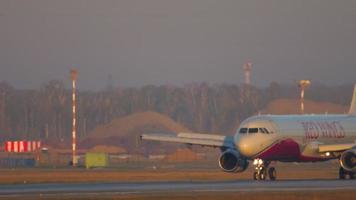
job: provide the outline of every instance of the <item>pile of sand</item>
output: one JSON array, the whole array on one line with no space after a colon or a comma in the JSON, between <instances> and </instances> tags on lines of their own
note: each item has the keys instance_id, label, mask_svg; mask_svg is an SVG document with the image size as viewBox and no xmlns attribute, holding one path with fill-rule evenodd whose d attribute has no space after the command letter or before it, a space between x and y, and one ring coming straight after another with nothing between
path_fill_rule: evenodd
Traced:
<instances>
[{"instance_id":1,"label":"pile of sand","mask_svg":"<svg viewBox=\"0 0 356 200\"><path fill-rule=\"evenodd\" d=\"M147 112L137 113L125 117L114 119L110 123L103 125L99 126L89 133L88 137L81 141L80 146L83 148L91 148L97 145L103 145L118 146L126 148L128 150L137 148L142 145L139 143L139 135L146 133L170 133L187 132L191 131L182 125L176 122L169 117L165 115L156 112L148 111Z\"/></svg>"},{"instance_id":2,"label":"pile of sand","mask_svg":"<svg viewBox=\"0 0 356 200\"><path fill-rule=\"evenodd\" d=\"M129 135L140 127L155 128L161 128L166 130L170 132L188 132L189 130L182 125L176 122L169 117L165 115L156 112L148 111L147 112L137 113L121 118L116 119L112 120L109 124L101 125L96 128L89 134L89 138L99 138L117 136L124 136Z\"/></svg>"},{"instance_id":3,"label":"pile of sand","mask_svg":"<svg viewBox=\"0 0 356 200\"><path fill-rule=\"evenodd\" d=\"M278 99L269 103L266 107L266 108L261 111L261 114L300 114L300 101L295 99ZM317 102L309 100L305 100L304 105L305 109L304 113L307 114L323 114L327 113L332 114L342 114L348 112L349 107L347 106L340 105L326 102Z\"/></svg>"}]
</instances>

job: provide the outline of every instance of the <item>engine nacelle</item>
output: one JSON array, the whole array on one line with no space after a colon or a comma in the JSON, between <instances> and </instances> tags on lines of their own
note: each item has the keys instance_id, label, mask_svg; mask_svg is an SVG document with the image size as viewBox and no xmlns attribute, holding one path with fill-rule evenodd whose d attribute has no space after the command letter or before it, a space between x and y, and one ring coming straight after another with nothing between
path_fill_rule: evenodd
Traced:
<instances>
[{"instance_id":1,"label":"engine nacelle","mask_svg":"<svg viewBox=\"0 0 356 200\"><path fill-rule=\"evenodd\" d=\"M248 166L248 164L249 164L247 160L242 158L237 151L233 150L225 150L221 155L219 159L219 164L220 168L224 170L226 172L241 172L245 170Z\"/></svg>"},{"instance_id":2,"label":"engine nacelle","mask_svg":"<svg viewBox=\"0 0 356 200\"><path fill-rule=\"evenodd\" d=\"M345 170L353 172L356 172L356 149L352 149L347 151L346 151L341 154L340 159L340 164Z\"/></svg>"}]
</instances>

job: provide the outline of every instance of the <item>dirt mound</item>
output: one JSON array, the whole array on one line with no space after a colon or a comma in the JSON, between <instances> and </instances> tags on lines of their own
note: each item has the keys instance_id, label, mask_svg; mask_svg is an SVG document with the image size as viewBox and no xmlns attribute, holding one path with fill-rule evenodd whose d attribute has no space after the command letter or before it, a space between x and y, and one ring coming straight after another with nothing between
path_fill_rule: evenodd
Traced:
<instances>
[{"instance_id":1,"label":"dirt mound","mask_svg":"<svg viewBox=\"0 0 356 200\"><path fill-rule=\"evenodd\" d=\"M179 124L174 121L169 117L159 113L150 111L146 111L148 112L136 113L122 118L114 119L108 124L103 125L98 127L92 131L89 135L90 138L99 138L117 136L124 136L129 135L134 132L141 127L154 128L161 128L165 130L169 130L171 132L180 132L189 131L183 125Z\"/></svg>"},{"instance_id":2,"label":"dirt mound","mask_svg":"<svg viewBox=\"0 0 356 200\"><path fill-rule=\"evenodd\" d=\"M266 107L266 108L261 111L261 114L300 114L300 101L295 99L278 99L269 103ZM348 106L346 106L325 102L317 102L309 100L305 100L304 105L305 109L304 113L309 114L323 114L327 113L332 114L342 114L347 112L348 110Z\"/></svg>"},{"instance_id":3,"label":"dirt mound","mask_svg":"<svg viewBox=\"0 0 356 200\"><path fill-rule=\"evenodd\" d=\"M86 148L91 148L97 145L105 145L120 146L125 148L128 150L133 149L138 147L139 135L146 133L170 133L187 132L191 132L182 125L176 122L169 117L165 115L150 111L146 111L148 112L137 113L121 118L114 119L108 124L103 125L99 126L92 131L87 138L81 141L81 147Z\"/></svg>"},{"instance_id":4,"label":"dirt mound","mask_svg":"<svg viewBox=\"0 0 356 200\"><path fill-rule=\"evenodd\" d=\"M198 158L197 154L193 151L185 148L186 149L177 149L174 153L167 156L166 159L167 161L174 162L184 162L197 161L198 159Z\"/></svg>"}]
</instances>

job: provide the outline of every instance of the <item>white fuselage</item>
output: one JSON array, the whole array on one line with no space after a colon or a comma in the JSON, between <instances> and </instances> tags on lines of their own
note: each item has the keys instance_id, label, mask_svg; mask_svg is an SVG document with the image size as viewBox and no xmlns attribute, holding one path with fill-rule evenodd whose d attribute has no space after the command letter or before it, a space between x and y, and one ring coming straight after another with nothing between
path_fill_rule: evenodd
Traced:
<instances>
[{"instance_id":1,"label":"white fuselage","mask_svg":"<svg viewBox=\"0 0 356 200\"><path fill-rule=\"evenodd\" d=\"M249 159L260 158L266 160L292 161L299 162L316 161L332 159L337 155L321 153L318 148L319 145L351 143L354 143L356 138L356 115L262 115L249 118L242 122L234 138L234 142L241 155Z\"/></svg>"}]
</instances>

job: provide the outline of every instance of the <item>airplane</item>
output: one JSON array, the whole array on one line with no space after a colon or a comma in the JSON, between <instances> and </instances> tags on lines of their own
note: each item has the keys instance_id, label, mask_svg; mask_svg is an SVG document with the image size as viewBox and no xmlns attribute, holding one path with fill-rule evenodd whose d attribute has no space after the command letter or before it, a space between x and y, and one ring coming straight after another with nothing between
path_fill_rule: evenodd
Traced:
<instances>
[{"instance_id":1,"label":"airplane","mask_svg":"<svg viewBox=\"0 0 356 200\"><path fill-rule=\"evenodd\" d=\"M272 165L272 161L287 162L319 162L334 159L338 159L340 165L339 170L339 179L354 179L356 171L356 83L355 85L349 113L333 115L326 114L318 115L311 114L297 115L259 115L248 118L241 123L234 136L229 136L195 133L179 133L175 135L153 134L143 134L140 136L142 140L148 140L181 143L220 148L221 154L218 160L220 168L226 172L237 173L245 171L251 161L255 167L253 175L253 180L266 180L267 175L270 180L276 180L276 169Z\"/></svg>"}]
</instances>

